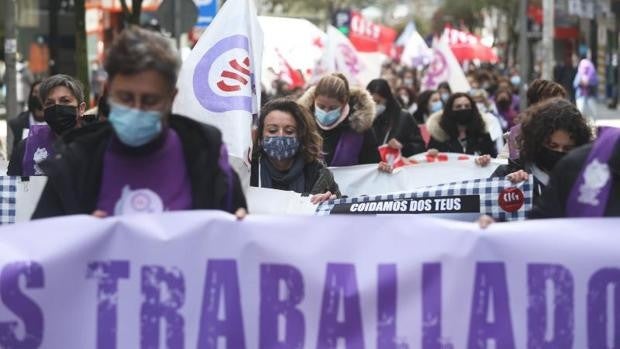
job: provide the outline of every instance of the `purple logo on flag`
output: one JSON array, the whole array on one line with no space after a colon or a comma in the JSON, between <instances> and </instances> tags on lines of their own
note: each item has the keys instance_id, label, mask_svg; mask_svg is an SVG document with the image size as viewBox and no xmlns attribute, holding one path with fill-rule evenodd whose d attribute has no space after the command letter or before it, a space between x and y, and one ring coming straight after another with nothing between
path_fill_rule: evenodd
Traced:
<instances>
[{"instance_id":1,"label":"purple logo on flag","mask_svg":"<svg viewBox=\"0 0 620 349\"><path fill-rule=\"evenodd\" d=\"M213 112L223 112L241 110L252 113L252 96L255 92L254 87L254 75L251 69L249 56L249 38L243 35L234 35L229 37L222 39L209 49L196 66L193 78L193 83L194 93L197 99L204 108ZM209 83L209 77L211 70L215 67L214 62L225 53L235 49L242 49L247 52L241 57L235 57L229 61L227 67L217 74L219 79L216 85L220 93L216 93L211 87ZM250 83L252 87L251 95L234 95L226 96L228 94L240 91Z\"/></svg>"},{"instance_id":2,"label":"purple logo on flag","mask_svg":"<svg viewBox=\"0 0 620 349\"><path fill-rule=\"evenodd\" d=\"M361 66L360 68L361 63L352 48L345 44L339 44L338 47L344 59L345 64L352 75L357 75L361 70Z\"/></svg>"},{"instance_id":3,"label":"purple logo on flag","mask_svg":"<svg viewBox=\"0 0 620 349\"><path fill-rule=\"evenodd\" d=\"M445 75L448 73L448 66L447 61L443 53L436 49L435 48L434 53L433 61L428 69L426 77L425 85L426 89L435 89L438 84L447 78Z\"/></svg>"}]
</instances>

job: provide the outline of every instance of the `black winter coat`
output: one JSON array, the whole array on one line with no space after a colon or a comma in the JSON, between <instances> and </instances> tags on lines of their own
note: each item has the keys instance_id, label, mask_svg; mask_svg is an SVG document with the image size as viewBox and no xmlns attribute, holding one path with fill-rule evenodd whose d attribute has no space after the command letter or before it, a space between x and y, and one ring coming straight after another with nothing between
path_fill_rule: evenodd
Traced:
<instances>
[{"instance_id":1,"label":"black winter coat","mask_svg":"<svg viewBox=\"0 0 620 349\"><path fill-rule=\"evenodd\" d=\"M12 152L10 158L7 169L7 176L22 176L23 170L23 161L25 154L26 143L26 139L19 141L14 147Z\"/></svg>"},{"instance_id":2,"label":"black winter coat","mask_svg":"<svg viewBox=\"0 0 620 349\"><path fill-rule=\"evenodd\" d=\"M418 126L414 118L406 110L399 110L394 125L392 125L393 116L387 111L377 117L374 122L373 127L375 133L379 144L383 144L384 140L387 141L395 137L403 146L401 152L404 157L409 157L413 155L425 152L426 147Z\"/></svg>"},{"instance_id":3,"label":"black winter coat","mask_svg":"<svg viewBox=\"0 0 620 349\"><path fill-rule=\"evenodd\" d=\"M436 149L440 152L446 152L468 154L472 155L476 153L480 155L489 155L494 158L497 157L497 151L495 143L491 139L490 135L487 132L477 137L467 137L467 146L463 147L459 140L452 138L444 141L440 141L432 137L431 137L427 149Z\"/></svg>"},{"instance_id":4,"label":"black winter coat","mask_svg":"<svg viewBox=\"0 0 620 349\"><path fill-rule=\"evenodd\" d=\"M12 132L13 136L13 150L15 150L19 143L22 139L23 129L29 129L30 125L30 111L24 111L15 117L10 119L7 121L8 125Z\"/></svg>"},{"instance_id":5,"label":"black winter coat","mask_svg":"<svg viewBox=\"0 0 620 349\"><path fill-rule=\"evenodd\" d=\"M485 124L485 129L477 136L472 136L468 135L466 147L463 147L458 139L451 137L442 129L441 124L442 112L438 112L430 116L426 123L428 131L431 137L427 149L436 149L440 152L447 152L467 154L472 155L476 153L480 155L489 155L492 157L496 157L498 153L495 142L491 138L488 129L486 117L483 114L483 120Z\"/></svg>"}]
</instances>

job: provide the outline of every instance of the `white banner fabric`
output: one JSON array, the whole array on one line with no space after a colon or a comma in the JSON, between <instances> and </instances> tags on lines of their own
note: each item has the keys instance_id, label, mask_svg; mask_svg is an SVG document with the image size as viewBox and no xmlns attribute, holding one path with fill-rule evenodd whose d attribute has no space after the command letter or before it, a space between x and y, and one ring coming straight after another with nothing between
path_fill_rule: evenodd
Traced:
<instances>
[{"instance_id":1,"label":"white banner fabric","mask_svg":"<svg viewBox=\"0 0 620 349\"><path fill-rule=\"evenodd\" d=\"M417 164L400 168L398 172L390 174L380 172L376 164L363 165L330 168L340 189L341 193L350 197L357 197L365 195L373 196L387 194L412 192L414 189L427 186L485 178L489 178L498 166L505 163L505 160L493 159L487 167L481 167L475 164L473 156L459 161L456 154L449 154L446 162L442 158L435 162L425 162L421 161ZM414 156L413 159L423 159L423 156Z\"/></svg>"}]
</instances>

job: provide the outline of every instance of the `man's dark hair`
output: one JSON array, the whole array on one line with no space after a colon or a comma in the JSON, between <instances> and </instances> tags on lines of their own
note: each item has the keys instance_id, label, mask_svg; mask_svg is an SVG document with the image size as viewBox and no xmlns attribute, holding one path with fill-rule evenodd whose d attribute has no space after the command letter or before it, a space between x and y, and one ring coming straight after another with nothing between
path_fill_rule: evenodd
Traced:
<instances>
[{"instance_id":1,"label":"man's dark hair","mask_svg":"<svg viewBox=\"0 0 620 349\"><path fill-rule=\"evenodd\" d=\"M124 30L116 39L110 48L104 66L108 74L108 79L111 81L116 74L131 75L143 72L149 70L153 70L161 74L165 79L171 90L175 88L176 84L180 61L176 51L165 37L155 32L133 26Z\"/></svg>"}]
</instances>

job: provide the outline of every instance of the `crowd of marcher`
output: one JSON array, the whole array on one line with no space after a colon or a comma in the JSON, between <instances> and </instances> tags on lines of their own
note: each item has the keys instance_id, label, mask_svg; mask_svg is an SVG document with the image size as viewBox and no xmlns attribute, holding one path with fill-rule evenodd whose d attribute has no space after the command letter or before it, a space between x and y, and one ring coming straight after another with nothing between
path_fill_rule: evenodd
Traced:
<instances>
[{"instance_id":1,"label":"crowd of marcher","mask_svg":"<svg viewBox=\"0 0 620 349\"><path fill-rule=\"evenodd\" d=\"M250 185L309 194L314 204L342 196L330 168L375 163L378 171L392 173L392 164L382 160L378 148L384 146L397 150L405 157L426 152L431 156L446 152L475 155L477 166L488 166L492 158L508 158L508 164L497 168L492 177L505 177L516 184L533 176L535 184L535 205L530 217L620 216L620 129L594 129L592 124L595 77L591 63L585 58L580 64L574 80L576 104L570 101L570 92L556 82L538 79L529 83L524 110L518 92L523 83L514 69L501 72L492 67L472 68L465 73L472 90L453 92L446 81L435 90L421 90L420 72L389 62L382 67L381 77L372 81L364 88L352 87L344 74L327 74L305 90L288 90L276 81L276 93L266 97L256 125ZM219 209L244 217L247 205L238 176L228 163L226 148L217 129L171 112L180 62L167 40L158 34L144 29L130 28L120 34L108 52L104 67L107 74L107 86L95 112L87 112L82 84L70 76L55 75L32 85L26 111L8 122L15 137L8 174L16 176L46 175L49 179L32 218L40 218L72 214L90 214L101 217L137 212L155 212L192 209ZM486 226L492 219L483 217L481 224Z\"/></svg>"}]
</instances>

